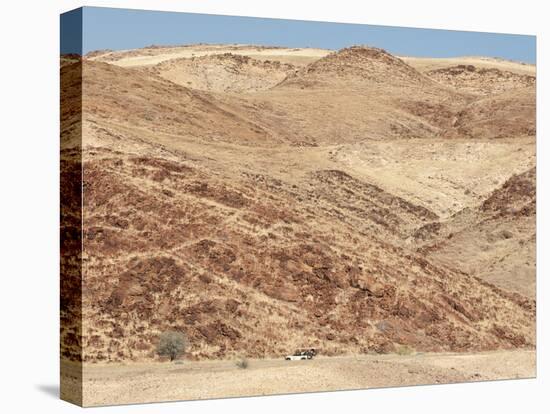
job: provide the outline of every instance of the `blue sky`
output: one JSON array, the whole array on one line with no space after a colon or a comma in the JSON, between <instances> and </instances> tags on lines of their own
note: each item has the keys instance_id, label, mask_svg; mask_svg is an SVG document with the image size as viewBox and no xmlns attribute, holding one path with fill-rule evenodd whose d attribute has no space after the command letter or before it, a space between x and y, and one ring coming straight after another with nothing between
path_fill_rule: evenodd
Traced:
<instances>
[{"instance_id":1,"label":"blue sky","mask_svg":"<svg viewBox=\"0 0 550 414\"><path fill-rule=\"evenodd\" d=\"M61 15L61 53L85 53L100 49L130 49L153 45L176 45L200 43L237 43L297 47L309 47L337 49L353 45L366 45L379 47L398 55L434 57L446 57L472 55L498 57L532 63L536 60L536 36L441 30L307 21L168 12L106 8L86 7ZM78 29L82 21L82 40Z\"/></svg>"}]
</instances>

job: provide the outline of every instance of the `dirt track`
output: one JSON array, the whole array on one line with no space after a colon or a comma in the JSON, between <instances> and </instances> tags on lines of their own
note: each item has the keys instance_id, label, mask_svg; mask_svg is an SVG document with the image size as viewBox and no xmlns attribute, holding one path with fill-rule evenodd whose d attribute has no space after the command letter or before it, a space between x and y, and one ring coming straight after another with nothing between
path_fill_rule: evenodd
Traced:
<instances>
[{"instance_id":1,"label":"dirt track","mask_svg":"<svg viewBox=\"0 0 550 414\"><path fill-rule=\"evenodd\" d=\"M180 364L166 363L150 363L127 365L89 365L84 368L84 406L90 406L172 400L206 399L226 397L339 390L474 381L535 377L536 373L535 351L501 351L492 353L462 354L370 355L337 357L319 357L311 361L251 360L248 369L238 369L233 361L184 362Z\"/></svg>"}]
</instances>

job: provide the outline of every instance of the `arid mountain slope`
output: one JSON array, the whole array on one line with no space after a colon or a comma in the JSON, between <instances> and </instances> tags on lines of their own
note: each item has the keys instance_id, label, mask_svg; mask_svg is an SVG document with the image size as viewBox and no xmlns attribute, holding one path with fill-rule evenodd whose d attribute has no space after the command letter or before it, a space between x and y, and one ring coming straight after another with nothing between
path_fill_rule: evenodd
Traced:
<instances>
[{"instance_id":1,"label":"arid mountain slope","mask_svg":"<svg viewBox=\"0 0 550 414\"><path fill-rule=\"evenodd\" d=\"M512 89L523 88L535 85L535 75L518 74L510 71L505 71L495 68L479 68L473 65L458 65L456 66L432 70L426 73L430 78L434 79L443 84L450 85L458 89L470 92L484 95L502 92Z\"/></svg>"},{"instance_id":2,"label":"arid mountain slope","mask_svg":"<svg viewBox=\"0 0 550 414\"><path fill-rule=\"evenodd\" d=\"M522 88L512 89L504 92L479 99L466 106L463 110L457 113L452 123L452 133L459 136L484 138L488 139L495 138L504 138L512 136L536 136L536 91L535 86Z\"/></svg>"},{"instance_id":3,"label":"arid mountain slope","mask_svg":"<svg viewBox=\"0 0 550 414\"><path fill-rule=\"evenodd\" d=\"M502 292L467 275L436 264L387 242L402 218L396 207L425 220L434 216L395 198L393 211L375 206L360 209L342 201L337 192L352 192L378 203L391 200L383 192L375 191L336 171L324 171L311 179L309 192L255 175L236 180L213 174L181 159L173 161L113 154L103 150L84 164L85 187L88 193L84 204L86 276L84 295L85 315L91 326L86 328L87 360L140 358L151 354L156 334L171 327L185 330L191 338L191 352L197 356L221 357L243 353L256 356L278 355L305 343L321 348L324 353L391 351L399 343L421 350L476 350L530 345L534 339L529 328L534 310L532 303ZM376 235L387 234L384 241Z\"/></svg>"},{"instance_id":4,"label":"arid mountain slope","mask_svg":"<svg viewBox=\"0 0 550 414\"><path fill-rule=\"evenodd\" d=\"M282 83L271 90L258 95L258 99L264 98L276 106L268 116L260 114L259 118L266 120L273 118L273 113L282 115L273 120L279 125L290 123L293 127L292 133L308 137L308 142L340 143L343 139L341 129L343 124L364 134L363 138L459 137L499 138L517 136L533 136L535 132L535 87L523 87L523 83L510 81L515 87L501 94L479 98L472 90L461 85L444 85L436 79L431 79L397 58L380 49L354 47L330 54L290 75ZM352 141L362 141L361 137L356 135ZM344 92L339 95L334 93L336 89ZM303 132L294 128L303 126Z\"/></svg>"},{"instance_id":5,"label":"arid mountain slope","mask_svg":"<svg viewBox=\"0 0 550 414\"><path fill-rule=\"evenodd\" d=\"M180 85L195 89L222 92L251 92L270 88L278 84L285 79L288 73L294 71L294 66L276 61L262 61L246 56L227 53L219 55L210 55L188 58L182 58L164 61L152 67L147 68L149 72L160 76Z\"/></svg>"},{"instance_id":6,"label":"arid mountain slope","mask_svg":"<svg viewBox=\"0 0 550 414\"><path fill-rule=\"evenodd\" d=\"M400 60L379 49L356 47L333 53L291 74L280 84L270 90L258 93L251 97L257 104L249 110L267 126L280 128L290 141L299 136L303 142L310 145L322 145L357 142L369 139L393 139L405 137L435 137L451 126L452 115L469 102L469 97L427 78Z\"/></svg>"},{"instance_id":7,"label":"arid mountain slope","mask_svg":"<svg viewBox=\"0 0 550 414\"><path fill-rule=\"evenodd\" d=\"M330 50L307 48L291 48L235 44L231 45L221 44L200 44L196 45L172 46L152 46L134 50L90 52L85 56L89 59L111 63L126 67L139 67L155 65L162 62L175 59L217 55L228 53L250 57L260 60L268 60L300 66L313 62L331 52Z\"/></svg>"},{"instance_id":8,"label":"arid mountain slope","mask_svg":"<svg viewBox=\"0 0 550 414\"><path fill-rule=\"evenodd\" d=\"M422 75L416 70L398 58L381 49L357 46L344 49L330 54L306 66L294 76L290 77L285 84L295 84L321 82L332 82L342 80L347 80L353 82L360 82L357 86L361 86L362 80L371 83L400 83L410 87L416 84L429 84L430 80Z\"/></svg>"},{"instance_id":9,"label":"arid mountain slope","mask_svg":"<svg viewBox=\"0 0 550 414\"><path fill-rule=\"evenodd\" d=\"M459 66L473 66L478 69L497 69L501 71L510 72L520 75L525 75L536 76L536 65L530 64L498 58L494 58L478 56L470 56L443 58L417 57L411 57L405 56L400 58L424 74L431 71Z\"/></svg>"},{"instance_id":10,"label":"arid mountain slope","mask_svg":"<svg viewBox=\"0 0 550 414\"><path fill-rule=\"evenodd\" d=\"M417 238L430 240L422 249L430 257L495 284L508 290L520 292L530 298L535 298L536 230L536 172L533 168L521 174L514 175L501 186L492 192L487 199L476 208L463 210L442 225L438 223L431 224L418 231Z\"/></svg>"},{"instance_id":11,"label":"arid mountain slope","mask_svg":"<svg viewBox=\"0 0 550 414\"><path fill-rule=\"evenodd\" d=\"M259 145L267 139L268 133L255 124L240 116L230 109L226 109L224 104L211 95L175 84L162 78L104 63L86 61L83 72L84 90L88 99L83 100L85 117L99 117L111 123L121 125L130 125L134 128L147 129L151 132L160 132L211 141L237 141L242 144L247 142ZM274 139L269 141L269 145L273 144Z\"/></svg>"},{"instance_id":12,"label":"arid mountain slope","mask_svg":"<svg viewBox=\"0 0 550 414\"><path fill-rule=\"evenodd\" d=\"M186 48L154 48L122 52L103 52L86 57L83 63L84 280L83 285L85 360L92 362L152 358L159 333L170 328L185 331L190 339L189 358L227 358L239 355L277 357L300 346L316 346L326 355L394 351L403 345L422 351L470 351L534 346L535 303L524 286L502 283L479 271L488 262L509 281L520 258L512 255L499 262L508 245L467 256L467 266L458 265L465 245L476 247L473 232L479 228L491 234L511 226L528 251L534 251L532 215L501 215L492 205L518 205L533 199L531 192L518 183L532 179L512 177L535 167L534 129L517 126L534 125L534 87L481 96L458 85L446 85L380 49L354 47L330 54L304 50L302 62L298 50L246 47L264 59L238 57L243 47L197 46ZM526 108L514 122L508 122L505 110L515 111L515 104ZM215 82L207 81L200 68L224 75ZM283 56L278 65L265 62L267 54ZM532 267L524 268L527 280L534 275ZM486 109L502 103L502 111Z\"/></svg>"},{"instance_id":13,"label":"arid mountain slope","mask_svg":"<svg viewBox=\"0 0 550 414\"><path fill-rule=\"evenodd\" d=\"M476 208L488 197L494 189L502 185L511 175L521 173L534 166L536 159L535 147L531 137L516 137L508 139L490 140L470 138L436 139L413 139L376 141L372 140L348 145L338 145L328 151L330 159L354 176L382 187L393 194L431 210L444 220L466 208Z\"/></svg>"},{"instance_id":14,"label":"arid mountain slope","mask_svg":"<svg viewBox=\"0 0 550 414\"><path fill-rule=\"evenodd\" d=\"M314 49L292 49L243 46L198 45L181 47L151 48L93 55L87 59L108 61L118 65L142 68L181 85L216 92L247 92L262 91L249 100L248 96L240 114L298 145L314 145L318 143L339 142L343 139L342 124L364 134L353 136L354 141L367 138L438 137L460 137L476 135L481 138L499 138L520 135L535 135L534 115L535 95L533 66L486 58L464 58L464 65L459 58L442 59L398 58L381 49L366 47L352 47L333 52ZM297 57L304 56L310 59L307 64L286 62L287 56ZM342 94L335 94L334 89L347 90Z\"/></svg>"}]
</instances>

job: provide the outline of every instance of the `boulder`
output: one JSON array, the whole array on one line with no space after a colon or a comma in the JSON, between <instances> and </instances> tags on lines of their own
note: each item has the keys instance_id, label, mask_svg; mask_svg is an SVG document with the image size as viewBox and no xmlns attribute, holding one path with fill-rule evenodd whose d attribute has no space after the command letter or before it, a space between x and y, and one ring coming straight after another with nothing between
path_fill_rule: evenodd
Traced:
<instances>
[{"instance_id":1,"label":"boulder","mask_svg":"<svg viewBox=\"0 0 550 414\"><path fill-rule=\"evenodd\" d=\"M367 292L373 296L378 297L383 297L386 291L386 286L382 283L377 281L372 275L358 274L354 274L351 278L350 282L352 287L362 290Z\"/></svg>"}]
</instances>

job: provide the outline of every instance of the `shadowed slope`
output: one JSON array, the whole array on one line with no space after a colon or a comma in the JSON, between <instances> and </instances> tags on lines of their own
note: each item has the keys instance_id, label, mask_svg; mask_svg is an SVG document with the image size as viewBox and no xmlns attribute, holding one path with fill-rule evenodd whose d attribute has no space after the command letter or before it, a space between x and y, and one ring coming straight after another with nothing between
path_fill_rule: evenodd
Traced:
<instances>
[{"instance_id":1,"label":"shadowed slope","mask_svg":"<svg viewBox=\"0 0 550 414\"><path fill-rule=\"evenodd\" d=\"M115 123L132 125L132 127L212 141L218 140L261 143L269 135L256 125L237 115L211 95L183 87L156 76L150 76L135 70L127 69L100 62L85 61L83 73L85 85L83 101L85 116L104 119Z\"/></svg>"}]
</instances>

